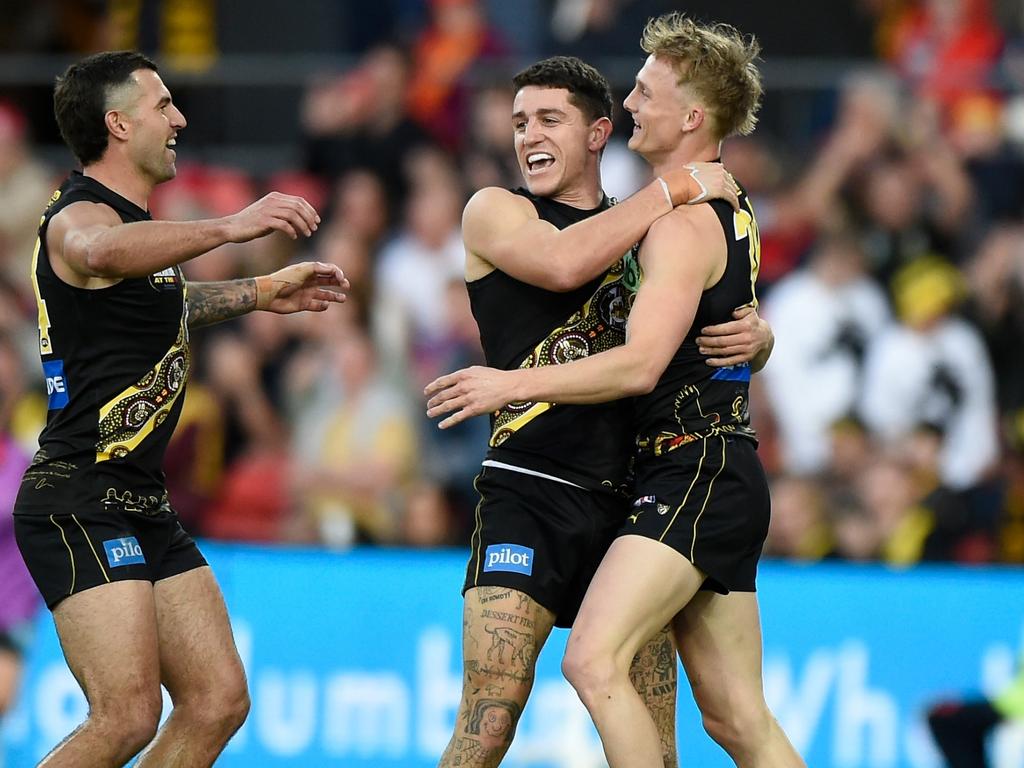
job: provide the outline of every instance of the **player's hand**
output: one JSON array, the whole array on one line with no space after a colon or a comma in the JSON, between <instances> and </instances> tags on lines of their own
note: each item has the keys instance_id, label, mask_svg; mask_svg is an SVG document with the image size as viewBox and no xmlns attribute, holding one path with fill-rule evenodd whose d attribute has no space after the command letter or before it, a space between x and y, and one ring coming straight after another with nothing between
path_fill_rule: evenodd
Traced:
<instances>
[{"instance_id":1,"label":"player's hand","mask_svg":"<svg viewBox=\"0 0 1024 768\"><path fill-rule=\"evenodd\" d=\"M739 188L732 176L721 163L698 162L689 164L679 169L673 169L660 177L664 184L674 206L702 204L712 199L721 199L727 201L737 212L739 208Z\"/></svg>"},{"instance_id":2,"label":"player's hand","mask_svg":"<svg viewBox=\"0 0 1024 768\"><path fill-rule=\"evenodd\" d=\"M257 296L257 309L283 314L305 311L322 312L333 303L343 303L346 299L345 291L351 286L341 269L333 264L314 262L304 262L288 266L271 274L256 278Z\"/></svg>"},{"instance_id":3,"label":"player's hand","mask_svg":"<svg viewBox=\"0 0 1024 768\"><path fill-rule=\"evenodd\" d=\"M446 414L452 414L439 423L439 428L446 429L474 416L493 412L510 402L509 372L480 366L472 366L438 378L424 388L424 395L428 398L427 415L432 418Z\"/></svg>"},{"instance_id":4,"label":"player's hand","mask_svg":"<svg viewBox=\"0 0 1024 768\"><path fill-rule=\"evenodd\" d=\"M696 342L701 353L710 356L705 362L712 367L725 367L752 361L756 357L771 346L774 338L770 325L760 317L752 306L747 305L737 309L733 313L734 320L701 329L701 335L697 337Z\"/></svg>"},{"instance_id":5,"label":"player's hand","mask_svg":"<svg viewBox=\"0 0 1024 768\"><path fill-rule=\"evenodd\" d=\"M276 192L272 192L241 211L226 218L228 226L228 241L238 243L247 242L279 230L295 240L301 235L308 237L316 230L320 222L320 218L315 209L303 198Z\"/></svg>"}]
</instances>

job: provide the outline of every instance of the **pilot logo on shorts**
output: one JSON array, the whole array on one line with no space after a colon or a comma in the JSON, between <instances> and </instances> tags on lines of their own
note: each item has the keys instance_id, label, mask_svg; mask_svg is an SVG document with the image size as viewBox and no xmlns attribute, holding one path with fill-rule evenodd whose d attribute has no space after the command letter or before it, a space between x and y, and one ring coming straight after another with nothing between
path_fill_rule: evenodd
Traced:
<instances>
[{"instance_id":1,"label":"pilot logo on shorts","mask_svg":"<svg viewBox=\"0 0 1024 768\"><path fill-rule=\"evenodd\" d=\"M534 552L532 548L510 543L502 543L488 546L485 552L484 572L492 572L496 571L511 572L527 575L532 575Z\"/></svg>"},{"instance_id":2,"label":"pilot logo on shorts","mask_svg":"<svg viewBox=\"0 0 1024 768\"><path fill-rule=\"evenodd\" d=\"M141 564L145 564L145 558L140 545L134 536L104 541L103 545L109 565L113 567Z\"/></svg>"}]
</instances>

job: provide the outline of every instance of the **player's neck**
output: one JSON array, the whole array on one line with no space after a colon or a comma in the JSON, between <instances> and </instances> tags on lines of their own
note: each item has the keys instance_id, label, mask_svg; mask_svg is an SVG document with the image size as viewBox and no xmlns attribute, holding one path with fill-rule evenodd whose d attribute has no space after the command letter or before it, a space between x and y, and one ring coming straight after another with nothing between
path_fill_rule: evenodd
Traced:
<instances>
[{"instance_id":1,"label":"player's neck","mask_svg":"<svg viewBox=\"0 0 1024 768\"><path fill-rule=\"evenodd\" d=\"M601 182L599 171L593 178L570 187L550 197L553 200L579 209L588 210L598 207L604 198L604 194Z\"/></svg>"},{"instance_id":2,"label":"player's neck","mask_svg":"<svg viewBox=\"0 0 1024 768\"><path fill-rule=\"evenodd\" d=\"M148 210L148 199L153 189L153 183L133 169L111 159L104 158L95 163L83 168L83 174L92 178L144 210Z\"/></svg>"},{"instance_id":3,"label":"player's neck","mask_svg":"<svg viewBox=\"0 0 1024 768\"><path fill-rule=\"evenodd\" d=\"M721 142L707 137L690 136L684 137L676 147L670 151L655 157L645 156L645 160L650 164L655 175L661 175L672 169L677 169L690 163L715 161L721 157Z\"/></svg>"}]
</instances>

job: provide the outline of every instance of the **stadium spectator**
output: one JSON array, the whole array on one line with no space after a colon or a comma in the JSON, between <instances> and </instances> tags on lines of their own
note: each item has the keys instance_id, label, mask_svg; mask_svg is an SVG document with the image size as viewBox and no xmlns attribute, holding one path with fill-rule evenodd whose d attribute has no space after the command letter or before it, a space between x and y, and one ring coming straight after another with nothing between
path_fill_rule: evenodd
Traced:
<instances>
[{"instance_id":1,"label":"stadium spectator","mask_svg":"<svg viewBox=\"0 0 1024 768\"><path fill-rule=\"evenodd\" d=\"M871 431L881 439L890 442L904 438L923 426L930 426L943 434L939 473L943 484L954 489L963 489L982 482L993 469L999 452L994 381L991 364L980 333L968 322L952 314L963 293L962 275L948 263L929 258L907 266L894 280L895 302L900 322L871 339L866 356L860 415Z\"/></svg>"},{"instance_id":2,"label":"stadium spectator","mask_svg":"<svg viewBox=\"0 0 1024 768\"><path fill-rule=\"evenodd\" d=\"M333 548L345 548L357 543L388 543L397 540L400 517L408 496L410 482L415 478L418 452L414 422L404 394L382 377L370 337L353 327L331 344L329 358L339 386L333 408L318 411L319 429L302 437L307 451L297 454L291 470L291 482L301 514L316 532L317 540Z\"/></svg>"},{"instance_id":3,"label":"stadium spectator","mask_svg":"<svg viewBox=\"0 0 1024 768\"><path fill-rule=\"evenodd\" d=\"M412 71L409 83L407 106L409 115L446 148L453 150L461 146L468 120L470 92L465 78L475 64L505 54L509 48L497 31L489 24L485 10L478 0L429 0L430 21L413 42Z\"/></svg>"},{"instance_id":4,"label":"stadium spectator","mask_svg":"<svg viewBox=\"0 0 1024 768\"><path fill-rule=\"evenodd\" d=\"M396 203L406 194L403 167L408 152L429 142L428 134L407 114L405 98L409 88L410 66L403 51L396 45L383 44L369 51L356 68L339 76L312 82L305 97L302 118L306 136L306 169L331 182L356 168L370 170L383 181L390 203Z\"/></svg>"},{"instance_id":5,"label":"stadium spectator","mask_svg":"<svg viewBox=\"0 0 1024 768\"><path fill-rule=\"evenodd\" d=\"M32 294L29 277L32 256L39 220L39 214L54 189L54 175L33 155L26 133L27 127L24 115L11 103L0 101L0 200L4 201L0 209L0 274L15 287L21 300L30 303Z\"/></svg>"},{"instance_id":6,"label":"stadium spectator","mask_svg":"<svg viewBox=\"0 0 1024 768\"><path fill-rule=\"evenodd\" d=\"M764 372L766 390L781 433L783 465L788 472L811 473L823 471L830 464L831 430L834 423L854 412L862 380L863 362L867 342L891 321L885 292L864 272L864 256L853 234L844 231L824 236L813 251L808 264L781 279L764 303L764 316L777 331L772 363Z\"/></svg>"},{"instance_id":7,"label":"stadium spectator","mask_svg":"<svg viewBox=\"0 0 1024 768\"><path fill-rule=\"evenodd\" d=\"M20 354L10 338L0 334L0 725L15 700L22 667L22 656L27 649L33 620L40 606L38 594L20 555L15 539L12 510L23 472L29 465L31 456L19 443L10 430L13 407L22 396L24 387Z\"/></svg>"}]
</instances>

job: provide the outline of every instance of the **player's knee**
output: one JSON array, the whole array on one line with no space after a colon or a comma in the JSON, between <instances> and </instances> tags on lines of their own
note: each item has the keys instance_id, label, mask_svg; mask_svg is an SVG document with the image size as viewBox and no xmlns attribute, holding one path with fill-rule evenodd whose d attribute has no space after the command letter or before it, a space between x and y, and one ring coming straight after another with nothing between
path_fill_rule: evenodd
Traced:
<instances>
[{"instance_id":1,"label":"player's knee","mask_svg":"<svg viewBox=\"0 0 1024 768\"><path fill-rule=\"evenodd\" d=\"M199 727L212 729L229 736L243 724L249 712L251 704L244 673L225 676L218 679L217 684L207 688L198 695L194 695L181 705L186 710L188 718Z\"/></svg>"},{"instance_id":2,"label":"player's knee","mask_svg":"<svg viewBox=\"0 0 1024 768\"><path fill-rule=\"evenodd\" d=\"M727 707L715 708L701 707L704 728L708 735L731 755L742 754L756 754L759 746L768 740L774 720L764 701L747 703L740 701L732 700Z\"/></svg>"},{"instance_id":3,"label":"player's knee","mask_svg":"<svg viewBox=\"0 0 1024 768\"><path fill-rule=\"evenodd\" d=\"M231 728L232 733L238 729L245 721L251 709L251 701L248 689L243 678L240 685L235 688L230 699L226 702L225 713L225 718L226 722Z\"/></svg>"},{"instance_id":4,"label":"player's knee","mask_svg":"<svg viewBox=\"0 0 1024 768\"><path fill-rule=\"evenodd\" d=\"M162 708L162 700L158 689L154 691L126 697L115 704L103 706L91 706L89 721L102 732L109 743L115 745L119 754L129 756L136 754L154 738L158 729Z\"/></svg>"},{"instance_id":5,"label":"player's knee","mask_svg":"<svg viewBox=\"0 0 1024 768\"><path fill-rule=\"evenodd\" d=\"M589 706L589 702L607 691L616 677L624 673L617 664L612 654L590 646L583 639L574 642L571 637L562 664L562 673L577 692L584 704Z\"/></svg>"}]
</instances>

